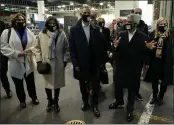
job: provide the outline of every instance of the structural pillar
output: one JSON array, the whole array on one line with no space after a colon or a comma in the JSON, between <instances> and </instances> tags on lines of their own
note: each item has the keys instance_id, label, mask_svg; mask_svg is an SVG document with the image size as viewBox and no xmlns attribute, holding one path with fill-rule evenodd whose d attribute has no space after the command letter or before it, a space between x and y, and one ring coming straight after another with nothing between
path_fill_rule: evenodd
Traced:
<instances>
[{"instance_id":1,"label":"structural pillar","mask_svg":"<svg viewBox=\"0 0 174 125\"><path fill-rule=\"evenodd\" d=\"M37 0L38 12L38 14L45 14L45 7L44 0Z\"/></svg>"}]
</instances>

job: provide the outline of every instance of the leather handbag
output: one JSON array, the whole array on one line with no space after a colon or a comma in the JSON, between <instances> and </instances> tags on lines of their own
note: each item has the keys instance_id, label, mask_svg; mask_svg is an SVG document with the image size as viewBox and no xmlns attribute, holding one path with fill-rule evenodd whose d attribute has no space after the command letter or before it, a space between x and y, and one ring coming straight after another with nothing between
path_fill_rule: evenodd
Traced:
<instances>
[{"instance_id":1,"label":"leather handbag","mask_svg":"<svg viewBox=\"0 0 174 125\"><path fill-rule=\"evenodd\" d=\"M51 70L51 67L49 63L45 63L42 62L38 63L37 64L37 70L39 74L46 74L44 75L49 74L50 74Z\"/></svg>"}]
</instances>

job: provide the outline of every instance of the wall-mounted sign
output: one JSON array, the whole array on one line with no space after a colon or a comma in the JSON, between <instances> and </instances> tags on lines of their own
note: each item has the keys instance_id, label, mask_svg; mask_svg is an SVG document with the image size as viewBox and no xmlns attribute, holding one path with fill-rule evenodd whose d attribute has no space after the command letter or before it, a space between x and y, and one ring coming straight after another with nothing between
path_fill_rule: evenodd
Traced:
<instances>
[{"instance_id":1,"label":"wall-mounted sign","mask_svg":"<svg viewBox=\"0 0 174 125\"><path fill-rule=\"evenodd\" d=\"M129 15L129 13L130 15L132 10L120 10L120 17L125 17Z\"/></svg>"}]
</instances>

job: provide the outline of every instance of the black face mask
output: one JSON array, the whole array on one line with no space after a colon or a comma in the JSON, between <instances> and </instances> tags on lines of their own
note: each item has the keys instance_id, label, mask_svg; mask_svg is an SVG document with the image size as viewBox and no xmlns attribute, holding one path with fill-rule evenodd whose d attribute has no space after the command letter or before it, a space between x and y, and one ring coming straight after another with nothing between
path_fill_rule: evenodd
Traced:
<instances>
[{"instance_id":1,"label":"black face mask","mask_svg":"<svg viewBox=\"0 0 174 125\"><path fill-rule=\"evenodd\" d=\"M105 23L104 22L100 22L97 24L101 27L104 27L105 25Z\"/></svg>"},{"instance_id":2,"label":"black face mask","mask_svg":"<svg viewBox=\"0 0 174 125\"><path fill-rule=\"evenodd\" d=\"M121 22L117 23L118 26L121 27L123 26Z\"/></svg>"},{"instance_id":3,"label":"black face mask","mask_svg":"<svg viewBox=\"0 0 174 125\"><path fill-rule=\"evenodd\" d=\"M133 29L133 25L131 24L126 24L125 27L126 30L132 30Z\"/></svg>"},{"instance_id":4,"label":"black face mask","mask_svg":"<svg viewBox=\"0 0 174 125\"><path fill-rule=\"evenodd\" d=\"M167 28L166 26L159 26L158 29L159 27L159 31L164 32L168 29Z\"/></svg>"},{"instance_id":5,"label":"black face mask","mask_svg":"<svg viewBox=\"0 0 174 125\"><path fill-rule=\"evenodd\" d=\"M25 28L25 23L23 22L17 22L16 25L16 27L22 29L20 28Z\"/></svg>"},{"instance_id":6,"label":"black face mask","mask_svg":"<svg viewBox=\"0 0 174 125\"><path fill-rule=\"evenodd\" d=\"M82 15L82 20L87 23L88 22L90 22L90 15Z\"/></svg>"},{"instance_id":7,"label":"black face mask","mask_svg":"<svg viewBox=\"0 0 174 125\"><path fill-rule=\"evenodd\" d=\"M52 32L53 32L58 28L55 26L48 26L48 30Z\"/></svg>"}]
</instances>

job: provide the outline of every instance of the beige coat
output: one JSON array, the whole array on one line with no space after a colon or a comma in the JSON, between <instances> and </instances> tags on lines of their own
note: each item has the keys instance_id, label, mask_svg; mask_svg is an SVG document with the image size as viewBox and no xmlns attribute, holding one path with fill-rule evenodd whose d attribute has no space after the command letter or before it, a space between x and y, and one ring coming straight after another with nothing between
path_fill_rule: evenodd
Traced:
<instances>
[{"instance_id":1,"label":"beige coat","mask_svg":"<svg viewBox=\"0 0 174 125\"><path fill-rule=\"evenodd\" d=\"M34 47L35 37L34 35L30 30L26 28L27 34L27 45L25 50L23 50L22 46L21 41L14 28L11 28L11 34L8 42L8 29L4 30L1 36L1 53L9 58L8 63L8 71L10 75L11 76L16 78L21 79L23 78L25 73L27 75L34 71L34 57L32 53L28 53L25 57L18 57L18 54L21 52L28 50L32 50ZM25 62L25 66L24 68L24 64Z\"/></svg>"},{"instance_id":2,"label":"beige coat","mask_svg":"<svg viewBox=\"0 0 174 125\"><path fill-rule=\"evenodd\" d=\"M48 31L47 32L46 34L41 32L39 34L37 38L34 52L36 56L36 62L40 61L49 63L51 66L51 73L47 75L43 75L44 78L45 88L51 89L55 89L60 88L65 86L65 75L64 60L66 63L69 59L69 48L67 39L65 33L62 31L60 31L56 46L55 47L54 41L55 43L55 34ZM56 54L54 54L54 58L51 57L50 53L52 53L53 48L55 48Z\"/></svg>"}]
</instances>

